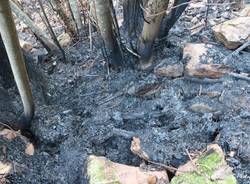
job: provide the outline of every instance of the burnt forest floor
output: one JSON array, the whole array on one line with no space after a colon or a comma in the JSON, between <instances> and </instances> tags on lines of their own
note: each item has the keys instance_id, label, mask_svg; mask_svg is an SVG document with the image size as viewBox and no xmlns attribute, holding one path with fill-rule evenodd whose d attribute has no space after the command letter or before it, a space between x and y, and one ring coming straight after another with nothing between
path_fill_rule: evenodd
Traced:
<instances>
[{"instance_id":1,"label":"burnt forest floor","mask_svg":"<svg viewBox=\"0 0 250 184\"><path fill-rule=\"evenodd\" d=\"M239 184L245 184L250 183L250 89L249 82L228 77L223 77L219 83L198 83L187 80L183 77L172 79L157 76L152 72L145 72L127 68L120 71L108 70L100 50L95 48L90 52L88 38L66 49L67 51L68 63L64 63L57 57L53 57L48 60L34 64L39 72L31 75L36 106L36 113L32 128L39 140L35 152L35 156L26 156L18 141L10 142L0 138L0 148L7 145L7 153L4 157L0 149L0 161L8 160L18 164L18 171L6 177L8 183L22 184L27 183L61 183L81 183L82 173L87 156L92 154L106 157L116 162L137 166L141 164L141 159L131 153L130 148L132 135L140 138L143 147L153 161L176 167L189 161L186 150L193 154L203 150L211 143L218 143L224 150L228 164L232 167ZM222 50L210 50L222 58L232 51L227 50L215 40L210 27L205 28L196 34L191 35L189 28L192 26L191 19L197 14L199 19L205 17L205 8L192 6L187 9L185 13L170 33L168 42L158 45L154 54L154 62L157 64L161 62L178 63L186 64L182 57L182 49L186 43L202 43L207 42L216 44ZM2 114L20 114L22 108L16 87L12 87L8 92L8 98L12 103L6 102L7 96L0 105L7 107ZM250 56L243 61L233 65L235 70L244 70L250 72ZM189 109L194 104L208 104L212 112L195 112ZM139 86L153 86L154 92L145 94L133 92ZM231 152L237 153L233 158L229 156ZM208 93L219 94L211 98ZM217 15L213 12L210 18Z\"/></svg>"}]
</instances>

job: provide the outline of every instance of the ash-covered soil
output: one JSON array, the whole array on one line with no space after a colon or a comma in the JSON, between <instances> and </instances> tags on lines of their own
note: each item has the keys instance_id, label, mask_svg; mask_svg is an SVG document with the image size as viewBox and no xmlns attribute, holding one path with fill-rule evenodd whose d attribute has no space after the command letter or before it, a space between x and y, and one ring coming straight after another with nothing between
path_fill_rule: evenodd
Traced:
<instances>
[{"instance_id":1,"label":"ash-covered soil","mask_svg":"<svg viewBox=\"0 0 250 184\"><path fill-rule=\"evenodd\" d=\"M22 184L27 183L56 183L60 184L77 183L82 183L82 171L84 167L84 163L88 155L92 154L104 156L116 162L139 166L142 161L137 157L130 152L131 137L135 136L141 139L143 149L148 153L152 161L176 167L189 161L187 150L191 153L197 153L204 150L208 144L217 143L223 148L228 162L232 167L239 184L250 184L250 83L227 76L214 83L198 82L187 80L184 76L174 79L170 79L157 76L151 71L146 72L128 68L118 71L108 70L100 50L96 49L89 51L88 39L80 43L76 44L67 51L68 63L61 62L60 58L54 57L40 63L35 64L37 72L33 72L32 80L36 109L36 115L32 125L32 129L38 139L35 156L26 156L18 141L10 142L0 138L0 161L11 161L16 163L16 172L6 177L6 183ZM154 58L155 64L162 62L181 63L185 66L186 62L182 57L182 49L186 43L216 42L209 27L194 35L190 34L188 17L192 11L188 8L186 13L170 33L169 40L172 44L166 43L158 44ZM15 87L6 90L0 82L0 102L1 118L9 119L14 118L22 111L21 102ZM227 63L236 71L250 72L250 59L249 54L243 59L235 58ZM218 58L218 64L231 52L219 45L217 50L211 50ZM205 104L208 108L195 110L191 109L193 104ZM134 89L141 88L149 90L149 94L142 90L137 93ZM203 17L205 10L197 9Z\"/></svg>"}]
</instances>

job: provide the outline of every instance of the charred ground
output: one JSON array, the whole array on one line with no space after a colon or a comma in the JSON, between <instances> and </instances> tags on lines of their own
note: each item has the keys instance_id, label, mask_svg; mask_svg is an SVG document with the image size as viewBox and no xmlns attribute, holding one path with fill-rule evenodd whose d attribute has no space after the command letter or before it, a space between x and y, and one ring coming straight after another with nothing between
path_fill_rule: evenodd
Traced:
<instances>
[{"instance_id":1,"label":"charred ground","mask_svg":"<svg viewBox=\"0 0 250 184\"><path fill-rule=\"evenodd\" d=\"M131 137L136 136L140 137L144 149L149 153L152 161L176 167L188 161L187 148L192 154L203 150L208 144L216 142L224 149L228 162L233 168L239 183L249 184L250 174L250 137L250 89L249 82L228 77L223 77L219 83L199 83L188 80L184 77L169 79L157 76L152 72L144 72L128 68L118 72L107 69L101 51L97 49L90 51L88 40L84 40L84 44L76 44L67 51L69 63L62 63L59 58L55 57L41 63L35 63L46 84L40 88L39 85L32 85L36 104L36 113L32 129L39 140L37 146L35 155L30 157L25 154L22 147L17 140L10 143L0 138L0 161L8 160L16 163L16 172L6 178L8 183L81 183L82 171L87 156L92 154L105 156L113 161L134 165L139 165L142 161L130 152ZM168 41L157 47L154 60L157 65L162 62L187 64L182 55L182 49L185 43L215 42L209 27L192 36L188 28L190 24L188 16L194 17L195 12L189 8L171 32ZM16 88L5 89L0 82L0 98L1 102L0 107L2 117L14 118L22 109ZM250 72L250 58L249 54L242 59L235 58L228 63L236 71ZM217 58L218 63L231 52L218 45L218 50L211 50ZM194 104L208 104L212 112L194 112L190 107ZM151 93L140 92L136 93L134 89L146 87ZM205 9L197 8L196 12L200 17L204 16ZM42 80L35 75L31 77L35 84ZM211 91L219 95L212 98L207 94ZM233 157L229 156L232 151L237 154ZM211 16L217 16L215 11Z\"/></svg>"}]
</instances>

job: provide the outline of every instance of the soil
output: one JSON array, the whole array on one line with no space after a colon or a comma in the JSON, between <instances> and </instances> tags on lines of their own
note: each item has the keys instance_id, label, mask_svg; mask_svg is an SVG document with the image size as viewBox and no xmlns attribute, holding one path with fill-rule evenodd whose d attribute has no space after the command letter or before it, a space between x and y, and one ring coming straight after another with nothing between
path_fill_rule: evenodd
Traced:
<instances>
[{"instance_id":1,"label":"soil","mask_svg":"<svg viewBox=\"0 0 250 184\"><path fill-rule=\"evenodd\" d=\"M31 77L36 107L35 118L31 127L37 139L35 156L27 156L24 152L24 148L19 139L10 142L0 137L0 158L2 162L10 161L15 163L15 172L7 176L5 182L18 184L29 183L46 183L50 184L83 183L83 171L86 158L91 154L103 156L120 163L138 166L143 162L130 151L131 139L134 135L141 139L143 149L148 153L152 161L176 167L189 161L187 151L196 155L212 143L217 143L223 148L228 164L232 167L239 184L250 184L250 87L249 82L229 77L223 77L219 83L198 83L184 78L170 79L157 76L152 71L140 71L135 69L127 68L117 71L108 69L100 49L89 50L88 38L67 48L68 63L63 63L60 58L55 56L41 62L34 62ZM205 6L198 7L190 6L170 33L168 41L157 45L154 55L154 65L164 62L186 64L182 57L182 49L186 43L202 43L207 42L216 44L219 50L211 50L219 62L232 51L226 49L215 40L209 26L194 34L190 34L191 18L196 17L201 20L205 18ZM0 79L0 119L15 119L23 110L16 86L7 89L3 87ZM245 55L233 58L228 64L236 71L250 72L250 54L244 51ZM157 86L151 94L131 93L132 88L145 85ZM213 110L209 112L195 112L190 109L193 104L206 104ZM209 19L214 18L227 7L218 6L215 12L212 7ZM212 98L206 95L209 91L220 95ZM229 18L235 15L227 10Z\"/></svg>"}]
</instances>

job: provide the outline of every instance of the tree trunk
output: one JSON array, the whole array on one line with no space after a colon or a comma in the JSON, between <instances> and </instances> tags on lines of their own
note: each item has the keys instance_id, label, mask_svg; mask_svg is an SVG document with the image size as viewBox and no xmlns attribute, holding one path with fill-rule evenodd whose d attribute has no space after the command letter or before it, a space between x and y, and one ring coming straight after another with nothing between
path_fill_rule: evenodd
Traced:
<instances>
[{"instance_id":1,"label":"tree trunk","mask_svg":"<svg viewBox=\"0 0 250 184\"><path fill-rule=\"evenodd\" d=\"M145 18L143 27L139 40L138 49L138 53L140 56L140 64L142 69L146 68L150 65L152 52L153 48L153 44L159 32L161 23L163 18L165 14L164 11L167 9L169 0L149 0L147 4L144 8L144 18Z\"/></svg>"},{"instance_id":2,"label":"tree trunk","mask_svg":"<svg viewBox=\"0 0 250 184\"><path fill-rule=\"evenodd\" d=\"M138 37L137 33L139 32L141 33L143 22L144 17L142 8L140 7L141 5L143 6L148 3L147 2L146 0L124 0L123 3L123 16L124 20L123 25L129 36L129 37L133 38L134 37Z\"/></svg>"},{"instance_id":3,"label":"tree trunk","mask_svg":"<svg viewBox=\"0 0 250 184\"><path fill-rule=\"evenodd\" d=\"M73 39L77 34L76 29L76 28L73 23L70 17L71 16L68 16L65 10L65 8L63 4L60 0L50 0L51 3L55 11L56 11L60 18L64 23L66 27L66 30Z\"/></svg>"},{"instance_id":4,"label":"tree trunk","mask_svg":"<svg viewBox=\"0 0 250 184\"><path fill-rule=\"evenodd\" d=\"M170 30L174 25L185 10L188 5L188 2L191 0L175 0L174 3L173 8L169 14L164 18L161 25L160 32L158 38L162 39L168 36L168 34Z\"/></svg>"},{"instance_id":5,"label":"tree trunk","mask_svg":"<svg viewBox=\"0 0 250 184\"><path fill-rule=\"evenodd\" d=\"M22 118L20 122L17 124L13 125L14 127L12 128L23 129L29 128L31 120L33 119L34 111L34 106L32 94L31 89L29 83L28 75L26 69L22 52L20 46L12 14L9 2L9 0L5 1L0 1L0 34L1 32L3 42L5 46L13 73L22 101L24 109L24 113Z\"/></svg>"},{"instance_id":6,"label":"tree trunk","mask_svg":"<svg viewBox=\"0 0 250 184\"><path fill-rule=\"evenodd\" d=\"M14 81L13 75L11 69L9 62L8 56L5 48L3 42L1 35L0 36L0 59L1 57L0 62L0 76L2 77L2 81L1 81L3 85L3 87L7 89L11 87L15 84Z\"/></svg>"},{"instance_id":7,"label":"tree trunk","mask_svg":"<svg viewBox=\"0 0 250 184\"><path fill-rule=\"evenodd\" d=\"M60 44L55 34L49 21L45 11L43 7L43 5L41 1L42 0L38 0L40 6L44 17L45 19L45 23L48 27L49 31L51 34L52 38L61 52L63 57L64 61L66 61L65 53Z\"/></svg>"},{"instance_id":8,"label":"tree trunk","mask_svg":"<svg viewBox=\"0 0 250 184\"><path fill-rule=\"evenodd\" d=\"M14 1L10 0L10 5L12 10L20 20L24 22L32 31L38 38L42 43L48 51L59 51L57 46L53 43L53 41L49 39L47 35L38 27L35 24L28 15L21 10L19 6L14 3Z\"/></svg>"},{"instance_id":9,"label":"tree trunk","mask_svg":"<svg viewBox=\"0 0 250 184\"><path fill-rule=\"evenodd\" d=\"M71 8L69 0L62 0L64 1L64 5L66 8L67 14L71 22L72 22L77 33L78 35L78 30L76 21Z\"/></svg>"},{"instance_id":10,"label":"tree trunk","mask_svg":"<svg viewBox=\"0 0 250 184\"><path fill-rule=\"evenodd\" d=\"M123 3L123 17L124 19L123 26L126 32L124 33L126 34L125 38L127 43L129 43L130 48L135 51L136 46L138 39L139 36L142 30L144 17L143 16L143 11L140 6L141 3L141 5L145 4L141 1L143 0L124 0Z\"/></svg>"},{"instance_id":11,"label":"tree trunk","mask_svg":"<svg viewBox=\"0 0 250 184\"><path fill-rule=\"evenodd\" d=\"M78 5L78 1L76 0L69 0L70 5L74 18L74 19L76 22L77 27L79 35L83 35L83 26L81 18L80 10Z\"/></svg>"},{"instance_id":12,"label":"tree trunk","mask_svg":"<svg viewBox=\"0 0 250 184\"><path fill-rule=\"evenodd\" d=\"M112 1L108 0L94 0L95 4L97 20L98 25L102 38L104 42L105 48L106 53L110 61L111 66L115 67L116 68L123 65L123 60L119 45L116 39L116 36L114 30L114 26L110 9Z\"/></svg>"}]
</instances>

